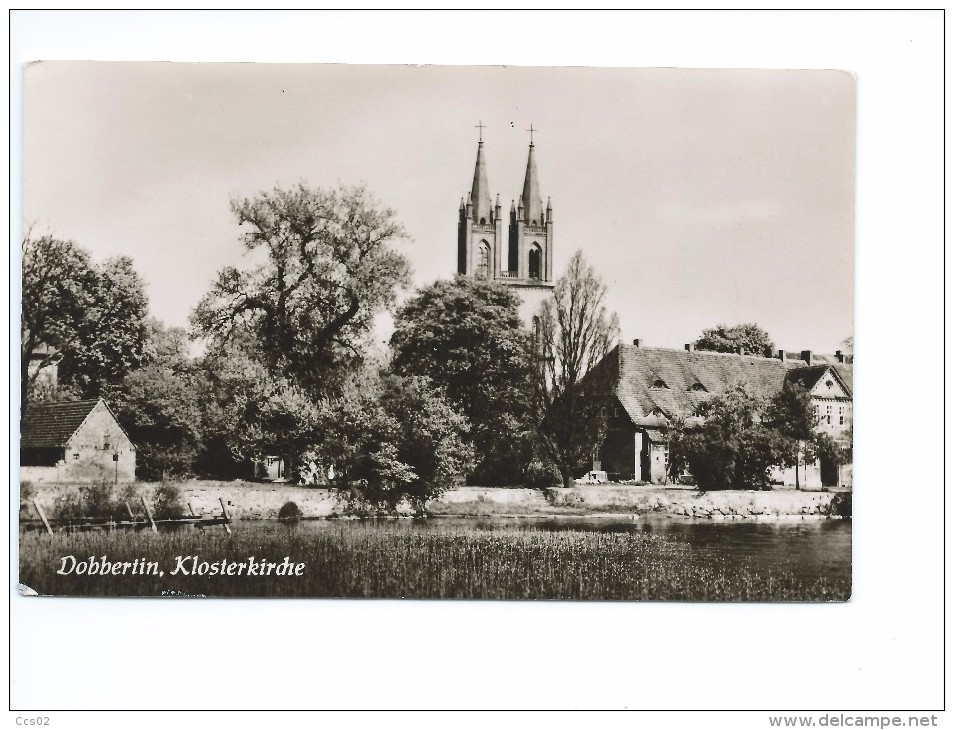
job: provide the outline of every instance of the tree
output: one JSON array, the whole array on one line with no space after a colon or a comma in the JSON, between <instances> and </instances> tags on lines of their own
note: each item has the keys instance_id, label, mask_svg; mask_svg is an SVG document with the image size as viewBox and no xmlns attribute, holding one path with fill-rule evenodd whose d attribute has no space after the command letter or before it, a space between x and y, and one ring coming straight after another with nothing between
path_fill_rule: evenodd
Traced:
<instances>
[{"instance_id":1,"label":"tree","mask_svg":"<svg viewBox=\"0 0 954 730\"><path fill-rule=\"evenodd\" d=\"M852 334L844 339L841 343L846 362L851 363L853 362L854 338Z\"/></svg>"},{"instance_id":2,"label":"tree","mask_svg":"<svg viewBox=\"0 0 954 730\"><path fill-rule=\"evenodd\" d=\"M774 428L762 422L765 403L740 384L726 390L723 394L703 403L699 410L705 422L691 426L670 444L670 452L675 461L686 463L701 488L712 490L735 489L770 489L770 468L783 464L791 450L791 445L785 437ZM673 454L673 446L677 447L678 453Z\"/></svg>"},{"instance_id":3,"label":"tree","mask_svg":"<svg viewBox=\"0 0 954 730\"><path fill-rule=\"evenodd\" d=\"M22 414L30 397L30 392L42 369L60 361L64 352L76 346L79 338L79 329L90 303L90 293L94 272L88 253L69 241L60 240L49 235L33 238L28 231L22 243L21 345L20 402ZM42 345L47 350L31 368L31 358L40 351Z\"/></svg>"},{"instance_id":4,"label":"tree","mask_svg":"<svg viewBox=\"0 0 954 730\"><path fill-rule=\"evenodd\" d=\"M475 450L474 479L480 483L511 484L521 479L531 455L533 424L530 411L530 341L518 314L519 301L514 291L496 283L458 276L453 281L439 281L425 288L401 307L395 318L395 330L389 342L393 351L392 370L399 375L427 376L434 385L443 389L450 401L469 421L471 428L469 439Z\"/></svg>"},{"instance_id":5,"label":"tree","mask_svg":"<svg viewBox=\"0 0 954 730\"><path fill-rule=\"evenodd\" d=\"M263 262L244 271L229 267L222 270L212 288L195 309L191 319L195 335L228 340L238 331L250 333L269 371L294 379L309 393L323 393L333 390L343 372L361 360L361 348L377 312L393 305L398 289L409 283L409 266L405 258L390 247L406 236L390 209L380 209L365 188L311 189L301 184L288 190L278 188L251 199L233 199L230 207L243 231L242 243L248 251L264 253Z\"/></svg>"},{"instance_id":6,"label":"tree","mask_svg":"<svg viewBox=\"0 0 954 730\"><path fill-rule=\"evenodd\" d=\"M294 379L269 371L248 339L238 335L229 342L219 342L207 352L200 363L200 407L202 415L202 446L197 458L197 467L200 472L221 478L247 476L252 463L266 456L275 455L283 458L290 473L299 470L302 464L302 454L315 442L317 425L321 417L318 401L305 391Z\"/></svg>"},{"instance_id":7,"label":"tree","mask_svg":"<svg viewBox=\"0 0 954 730\"><path fill-rule=\"evenodd\" d=\"M774 349L774 345L767 332L756 324L750 323L731 326L720 324L713 328L704 330L701 337L696 340L695 347L700 350L729 353L737 353L740 348L746 353L751 354L762 355L768 350Z\"/></svg>"},{"instance_id":8,"label":"tree","mask_svg":"<svg viewBox=\"0 0 954 730\"><path fill-rule=\"evenodd\" d=\"M366 378L348 388L344 396L326 404L322 433L309 454L311 460L324 467L333 466L338 482L352 487L366 502L393 509L405 497L418 509L450 487L471 465L472 452L465 440L468 425L466 419L455 411L438 390L434 389L426 378L386 376L375 382Z\"/></svg>"},{"instance_id":9,"label":"tree","mask_svg":"<svg viewBox=\"0 0 954 730\"><path fill-rule=\"evenodd\" d=\"M796 488L800 487L799 462L810 462L814 460L820 436L815 430L817 419L810 395L802 384L786 381L782 389L769 402L766 409L764 420L767 426L776 430L783 437L779 467L796 467Z\"/></svg>"},{"instance_id":10,"label":"tree","mask_svg":"<svg viewBox=\"0 0 954 730\"><path fill-rule=\"evenodd\" d=\"M202 439L201 380L189 355L186 333L182 328L167 328L155 319L147 323L150 335L144 348L145 365L127 375L113 394L112 404L120 422L137 447L137 477L148 480L163 480L169 477L179 477L192 473Z\"/></svg>"},{"instance_id":11,"label":"tree","mask_svg":"<svg viewBox=\"0 0 954 730\"><path fill-rule=\"evenodd\" d=\"M149 333L146 319L148 306L143 280L134 269L132 259L127 256L108 259L96 269L90 283L88 306L78 325L76 341L73 346L65 349L58 376L67 384L72 384L86 397L108 396L126 375L142 365L144 361L144 349Z\"/></svg>"},{"instance_id":12,"label":"tree","mask_svg":"<svg viewBox=\"0 0 954 730\"><path fill-rule=\"evenodd\" d=\"M70 241L64 241L49 235L33 239L28 232L23 242L22 310L21 327L21 412L29 399L42 369L56 363L62 388L75 397L97 397L118 384L126 374L141 365L146 334L145 320L147 304L142 280L134 270L132 260L127 257L108 259L99 268L92 263L88 253ZM31 357L42 355L31 367Z\"/></svg>"},{"instance_id":13,"label":"tree","mask_svg":"<svg viewBox=\"0 0 954 730\"><path fill-rule=\"evenodd\" d=\"M578 251L572 257L564 274L556 284L552 298L544 300L537 315L536 356L533 393L533 402L539 438L545 453L559 469L565 487L570 486L574 471L581 467L601 441L605 428L605 413L611 389L611 372L607 366L596 368L613 346L620 333L616 314L608 315L604 303L606 287Z\"/></svg>"}]
</instances>

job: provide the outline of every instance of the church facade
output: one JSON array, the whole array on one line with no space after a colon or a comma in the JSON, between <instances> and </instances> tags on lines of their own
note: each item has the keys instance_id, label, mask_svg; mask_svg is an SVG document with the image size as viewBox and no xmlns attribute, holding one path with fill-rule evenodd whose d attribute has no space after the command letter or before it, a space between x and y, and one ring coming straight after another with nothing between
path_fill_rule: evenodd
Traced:
<instances>
[{"instance_id":1,"label":"church facade","mask_svg":"<svg viewBox=\"0 0 954 730\"><path fill-rule=\"evenodd\" d=\"M460 203L458 229L458 259L457 272L462 275L495 281L518 290L522 302L521 317L528 322L543 299L553 288L554 225L552 208L549 198L545 208L541 196L535 156L535 147L531 139L522 192L518 199L511 201L509 215L504 218L498 193L492 203L483 140L478 141L477 156L471 191Z\"/></svg>"}]
</instances>

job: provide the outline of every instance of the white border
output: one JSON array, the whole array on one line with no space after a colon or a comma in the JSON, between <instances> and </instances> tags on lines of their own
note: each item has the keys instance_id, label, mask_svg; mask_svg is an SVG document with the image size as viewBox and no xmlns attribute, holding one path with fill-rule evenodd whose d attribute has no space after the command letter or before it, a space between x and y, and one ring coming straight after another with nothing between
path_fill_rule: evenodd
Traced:
<instances>
[{"instance_id":1,"label":"white border","mask_svg":"<svg viewBox=\"0 0 954 730\"><path fill-rule=\"evenodd\" d=\"M941 706L941 393L942 17L936 12L693 12L632 13L147 13L13 13L11 38L12 166L11 242L18 241L19 64L34 59L175 60L722 67L841 68L858 73L859 102L856 350L857 436L854 598L838 606L737 606L646 604L286 601L30 600L13 596L12 679L14 706L41 710L56 706L115 708L435 707L732 708L917 710ZM688 723L738 727L727 715L686 718L654 715L653 727L681 727ZM166 649L185 639L207 648L192 655ZM191 715L186 721L205 724L215 716ZM11 417L10 449L15 448L16 416ZM562 716L547 721L576 723L577 718ZM282 716L282 723L314 722ZM99 717L97 727L119 720Z\"/></svg>"}]
</instances>

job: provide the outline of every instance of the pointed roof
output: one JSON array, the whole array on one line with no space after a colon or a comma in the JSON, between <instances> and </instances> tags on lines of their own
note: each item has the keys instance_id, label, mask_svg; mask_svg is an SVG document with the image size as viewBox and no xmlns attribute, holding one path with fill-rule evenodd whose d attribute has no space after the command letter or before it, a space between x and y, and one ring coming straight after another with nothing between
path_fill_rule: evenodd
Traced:
<instances>
[{"instance_id":1,"label":"pointed roof","mask_svg":"<svg viewBox=\"0 0 954 730\"><path fill-rule=\"evenodd\" d=\"M734 354L641 347L620 344L597 367L611 367L616 384L616 396L634 424L638 426L659 427L665 424L664 418L653 414L657 409L670 416L690 417L699 404L715 395L720 395L735 383L744 381L754 394L768 398L778 392L786 379L817 382L818 378L831 367L850 395L851 366L805 366L803 362ZM656 380L663 380L669 388L653 388Z\"/></svg>"},{"instance_id":2,"label":"pointed roof","mask_svg":"<svg viewBox=\"0 0 954 730\"><path fill-rule=\"evenodd\" d=\"M72 436L86 420L99 403L103 402L105 408L115 420L115 415L102 398L69 402L48 402L32 403L27 406L21 421L20 448L52 448L66 446ZM125 433L117 420L117 426Z\"/></svg>"},{"instance_id":3,"label":"pointed roof","mask_svg":"<svg viewBox=\"0 0 954 730\"><path fill-rule=\"evenodd\" d=\"M527 165L521 201L524 213L524 222L531 222L536 220L538 225L543 224L543 206L539 190L539 184L534 152L534 144L530 142Z\"/></svg>"},{"instance_id":4,"label":"pointed roof","mask_svg":"<svg viewBox=\"0 0 954 730\"><path fill-rule=\"evenodd\" d=\"M789 372L786 377L787 380L801 385L807 390L812 390L822 378L826 374L831 373L850 397L852 393L850 386L835 367L826 364L801 367L797 368Z\"/></svg>"},{"instance_id":5,"label":"pointed roof","mask_svg":"<svg viewBox=\"0 0 954 730\"><path fill-rule=\"evenodd\" d=\"M478 221L483 218L489 221L492 217L492 212L491 200L487 178L486 164L483 151L483 144L481 140L478 144L478 149L471 195L471 201L474 209L473 214L474 220Z\"/></svg>"}]
</instances>

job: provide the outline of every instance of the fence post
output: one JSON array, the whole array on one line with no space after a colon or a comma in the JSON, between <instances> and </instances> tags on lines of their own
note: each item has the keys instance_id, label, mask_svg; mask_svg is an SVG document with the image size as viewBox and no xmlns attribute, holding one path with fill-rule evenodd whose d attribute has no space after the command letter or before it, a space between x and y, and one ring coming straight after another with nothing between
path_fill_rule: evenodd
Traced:
<instances>
[{"instance_id":1,"label":"fence post","mask_svg":"<svg viewBox=\"0 0 954 730\"><path fill-rule=\"evenodd\" d=\"M49 535L53 536L53 531L49 522L38 502L36 499L33 499L33 504L43 523Z\"/></svg>"},{"instance_id":2,"label":"fence post","mask_svg":"<svg viewBox=\"0 0 954 730\"><path fill-rule=\"evenodd\" d=\"M140 496L141 503L144 507L153 532L158 532L157 527L154 520L150 509L144 498L145 497Z\"/></svg>"}]
</instances>

